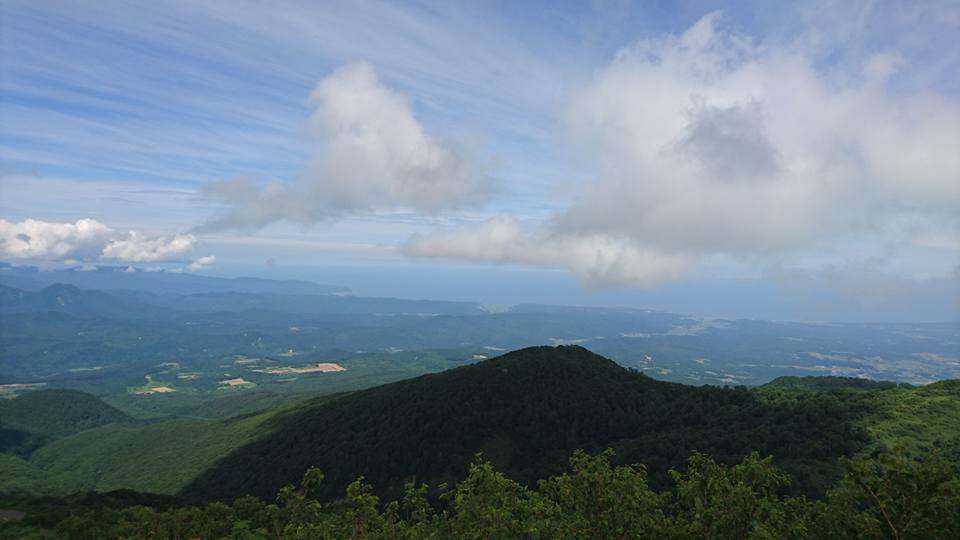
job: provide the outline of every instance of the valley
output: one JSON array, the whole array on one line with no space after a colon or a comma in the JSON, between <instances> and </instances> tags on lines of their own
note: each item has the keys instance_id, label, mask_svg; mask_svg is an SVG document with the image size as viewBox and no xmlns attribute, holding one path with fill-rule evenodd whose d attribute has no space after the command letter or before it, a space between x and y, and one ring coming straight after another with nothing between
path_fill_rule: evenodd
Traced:
<instances>
[{"instance_id":1,"label":"valley","mask_svg":"<svg viewBox=\"0 0 960 540\"><path fill-rule=\"evenodd\" d=\"M130 273L107 267L96 272L42 272L13 268L0 273L0 384L7 395L38 387L69 388L92 393L138 417L163 417L221 397L225 391L262 391L284 395L349 391L476 362L504 351L542 344L576 343L657 379L694 384L758 386L783 375L843 376L921 384L960 376L960 326L953 324L816 324L747 320L709 320L668 313L633 309L519 305L491 311L478 304L356 297L342 294L289 294L282 282L266 293L269 281L256 282L256 288L217 292L161 293L142 276L143 289L86 290L67 285L36 283L34 291L10 287L39 279L104 283L109 275Z\"/></svg>"},{"instance_id":2,"label":"valley","mask_svg":"<svg viewBox=\"0 0 960 540\"><path fill-rule=\"evenodd\" d=\"M611 466L643 462L650 488L667 490L690 456L702 452L724 465L733 465L757 450L793 480L779 489L783 495L821 499L843 475L842 460L908 450L913 456L939 451L951 468L960 467L960 358L956 354L960 326L951 324L811 324L746 320L709 320L648 310L522 305L490 310L476 304L363 298L343 295L237 291L179 294L124 290L87 290L63 284L39 285L32 291L8 287L0 273L0 351L6 360L0 367L0 501L10 508L26 508L40 497L73 497L74 493L135 493L183 504L203 504L253 495L267 500L311 467L323 469L326 479L313 496L333 504L361 473L381 498L401 497L410 477L434 486L456 484L476 455L524 487L564 472L571 453L612 451Z\"/></svg>"}]
</instances>

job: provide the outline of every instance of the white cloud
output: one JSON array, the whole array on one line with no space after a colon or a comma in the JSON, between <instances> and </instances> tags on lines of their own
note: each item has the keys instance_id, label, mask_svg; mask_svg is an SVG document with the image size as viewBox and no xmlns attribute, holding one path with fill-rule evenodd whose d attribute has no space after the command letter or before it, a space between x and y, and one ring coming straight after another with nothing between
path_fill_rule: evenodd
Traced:
<instances>
[{"instance_id":1,"label":"white cloud","mask_svg":"<svg viewBox=\"0 0 960 540\"><path fill-rule=\"evenodd\" d=\"M14 259L29 259L41 261L59 261L68 264L103 260L125 262L169 262L182 260L195 247L196 237L190 234L182 234L169 237L148 237L136 231L121 234L95 219L82 219L72 223L57 223L28 219L18 222L10 222L0 218L0 257ZM89 270L91 265L82 265L79 270Z\"/></svg>"},{"instance_id":2,"label":"white cloud","mask_svg":"<svg viewBox=\"0 0 960 540\"><path fill-rule=\"evenodd\" d=\"M707 256L774 257L818 249L827 244L860 242L907 212L957 223L960 211L960 104L941 95L892 93L885 86L905 60L894 51L867 58L861 72L845 79L818 69L812 55L799 46L763 43L723 30L720 14L709 14L681 35L641 41L625 49L572 99L566 118L574 143L585 149L597 165L597 177L585 185L569 208L553 216L541 230L523 234L503 216L476 229L413 240L405 251L413 254L570 267L590 282L650 284L670 280Z\"/></svg>"},{"instance_id":3,"label":"white cloud","mask_svg":"<svg viewBox=\"0 0 960 540\"><path fill-rule=\"evenodd\" d=\"M208 255L210 256L205 256L194 259L187 267L187 271L194 272L206 270L214 266L216 262L216 257L212 255Z\"/></svg>"},{"instance_id":4,"label":"white cloud","mask_svg":"<svg viewBox=\"0 0 960 540\"><path fill-rule=\"evenodd\" d=\"M433 213L463 205L478 196L483 187L482 175L476 164L451 142L428 134L415 116L409 98L383 85L369 63L353 63L341 67L319 82L309 96L308 103L314 108L309 124L315 140L314 156L306 170L294 179L263 184L252 178L239 178L213 184L207 193L227 204L226 210L207 224L207 229L260 227L276 221L287 220L308 224L350 213L385 208L409 208L422 213Z\"/></svg>"},{"instance_id":5,"label":"white cloud","mask_svg":"<svg viewBox=\"0 0 960 540\"><path fill-rule=\"evenodd\" d=\"M685 278L687 262L684 256L667 254L644 249L625 239L603 234L548 234L543 231L525 234L516 220L508 215L499 215L472 228L437 234L425 237L416 236L400 248L406 255L428 257L445 257L510 264L525 264L538 266L567 268L575 273L588 285L599 287L614 285L651 285Z\"/></svg>"},{"instance_id":6,"label":"white cloud","mask_svg":"<svg viewBox=\"0 0 960 540\"><path fill-rule=\"evenodd\" d=\"M105 245L102 252L102 258L127 262L150 262L175 260L193 249L197 239L191 234L177 235L171 238L158 237L154 238L148 238L134 231L130 231L125 237L114 240Z\"/></svg>"},{"instance_id":7,"label":"white cloud","mask_svg":"<svg viewBox=\"0 0 960 540\"><path fill-rule=\"evenodd\" d=\"M49 260L54 260L87 258L99 252L100 248L112 232L107 226L93 219L82 219L72 223L53 223L31 219L13 223L0 218L0 255L7 258Z\"/></svg>"}]
</instances>

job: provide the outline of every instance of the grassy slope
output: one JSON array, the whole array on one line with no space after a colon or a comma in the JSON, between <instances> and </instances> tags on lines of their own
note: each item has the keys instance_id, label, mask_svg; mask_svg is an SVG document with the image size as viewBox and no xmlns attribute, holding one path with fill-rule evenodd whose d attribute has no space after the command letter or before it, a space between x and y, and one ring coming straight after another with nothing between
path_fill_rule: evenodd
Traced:
<instances>
[{"instance_id":1,"label":"grassy slope","mask_svg":"<svg viewBox=\"0 0 960 540\"><path fill-rule=\"evenodd\" d=\"M960 468L960 380L946 380L919 387L880 381L872 381L843 377L782 377L756 389L759 394L773 399L784 399L785 395L802 395L811 393L835 397L857 405L865 410L860 422L869 435L870 443L860 451L865 455L901 447L918 454L937 448L942 450L946 458Z\"/></svg>"},{"instance_id":2,"label":"grassy slope","mask_svg":"<svg viewBox=\"0 0 960 540\"><path fill-rule=\"evenodd\" d=\"M940 446L948 459L960 465L960 380L948 380L913 389L900 389L883 392L877 395L878 411L866 427L873 441L870 449L889 449L898 446L913 450L921 450Z\"/></svg>"}]
</instances>

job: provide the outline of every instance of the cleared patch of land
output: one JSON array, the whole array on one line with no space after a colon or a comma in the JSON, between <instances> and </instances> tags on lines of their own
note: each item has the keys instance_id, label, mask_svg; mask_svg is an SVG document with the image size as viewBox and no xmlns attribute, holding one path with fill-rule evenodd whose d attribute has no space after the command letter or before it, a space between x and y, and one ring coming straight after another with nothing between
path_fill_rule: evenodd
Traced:
<instances>
[{"instance_id":1,"label":"cleared patch of land","mask_svg":"<svg viewBox=\"0 0 960 540\"><path fill-rule=\"evenodd\" d=\"M176 392L176 389L166 383L155 381L151 375L145 375L146 384L139 387L128 387L128 393L138 395L146 395L170 393Z\"/></svg>"},{"instance_id":2,"label":"cleared patch of land","mask_svg":"<svg viewBox=\"0 0 960 540\"><path fill-rule=\"evenodd\" d=\"M26 391L39 389L47 385L47 383L22 383L18 384L4 384L0 385L0 398L5 398L10 399L16 397L18 393Z\"/></svg>"},{"instance_id":3,"label":"cleared patch of land","mask_svg":"<svg viewBox=\"0 0 960 540\"><path fill-rule=\"evenodd\" d=\"M139 395L149 395L159 393L171 393L176 392L176 389L168 386L156 386L154 387L143 387L131 390L131 393Z\"/></svg>"},{"instance_id":4,"label":"cleared patch of land","mask_svg":"<svg viewBox=\"0 0 960 540\"><path fill-rule=\"evenodd\" d=\"M271 368L257 369L253 369L254 372L276 375L280 375L303 374L321 372L341 372L347 370L340 365L335 363L318 363L313 365L301 367L294 367L290 366Z\"/></svg>"},{"instance_id":5,"label":"cleared patch of land","mask_svg":"<svg viewBox=\"0 0 960 540\"><path fill-rule=\"evenodd\" d=\"M256 385L242 378L234 378L221 381L220 380L220 384L230 387L252 387Z\"/></svg>"}]
</instances>

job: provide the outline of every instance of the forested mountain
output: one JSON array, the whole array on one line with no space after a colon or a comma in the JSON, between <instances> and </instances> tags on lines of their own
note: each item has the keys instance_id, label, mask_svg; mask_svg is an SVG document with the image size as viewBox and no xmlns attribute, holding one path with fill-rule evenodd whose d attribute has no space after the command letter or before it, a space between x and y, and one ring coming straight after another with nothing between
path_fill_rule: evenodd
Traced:
<instances>
[{"instance_id":1,"label":"forested mountain","mask_svg":"<svg viewBox=\"0 0 960 540\"><path fill-rule=\"evenodd\" d=\"M432 483L457 479L477 451L511 476L527 484L561 471L573 449L596 451L611 446L623 462L639 462L648 465L652 484L662 486L668 482L667 469L680 466L692 451L706 452L723 462L735 462L753 450L776 456L777 462L796 477L796 490L815 495L836 476L835 459L853 454L869 442L860 421L867 412L858 400L807 393L780 400L740 388L696 387L657 381L576 346L528 348L473 365L361 391L319 403L305 405L272 420L271 433L231 453L183 490L186 497L230 499L248 493L266 498L316 464L328 477L321 495L334 496L360 472L385 493L395 493L411 476Z\"/></svg>"}]
</instances>

